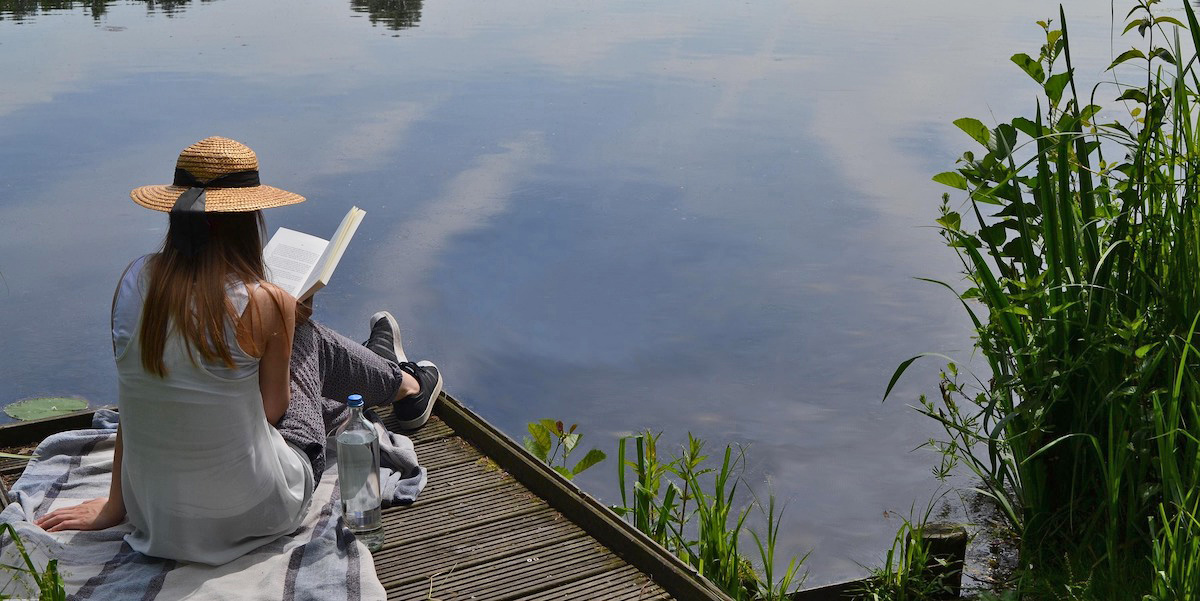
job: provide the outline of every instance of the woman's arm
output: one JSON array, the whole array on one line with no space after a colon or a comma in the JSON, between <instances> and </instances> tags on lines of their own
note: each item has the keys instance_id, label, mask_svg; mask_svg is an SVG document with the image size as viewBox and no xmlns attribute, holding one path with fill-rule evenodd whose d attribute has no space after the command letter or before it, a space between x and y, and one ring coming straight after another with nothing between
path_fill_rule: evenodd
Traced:
<instances>
[{"instance_id":1,"label":"woman's arm","mask_svg":"<svg viewBox=\"0 0 1200 601\"><path fill-rule=\"evenodd\" d=\"M276 424L286 411L290 400L290 361L296 316L296 299L272 284L263 284L255 287L247 309L240 320L239 341L247 352L260 358L259 371L259 385L266 417L269 423Z\"/></svg>"},{"instance_id":2,"label":"woman's arm","mask_svg":"<svg viewBox=\"0 0 1200 601\"><path fill-rule=\"evenodd\" d=\"M126 514L121 485L123 446L121 429L118 424L116 437L109 497L93 499L79 505L57 509L37 519L34 523L47 531L78 530L100 530L114 526L122 522Z\"/></svg>"}]
</instances>

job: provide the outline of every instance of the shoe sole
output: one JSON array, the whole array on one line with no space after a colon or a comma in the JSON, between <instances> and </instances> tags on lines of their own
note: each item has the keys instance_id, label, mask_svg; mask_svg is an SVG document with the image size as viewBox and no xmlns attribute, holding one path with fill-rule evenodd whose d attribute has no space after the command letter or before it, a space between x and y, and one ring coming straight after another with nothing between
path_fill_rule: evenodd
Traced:
<instances>
[{"instance_id":1,"label":"shoe sole","mask_svg":"<svg viewBox=\"0 0 1200 601\"><path fill-rule=\"evenodd\" d=\"M421 417L406 421L398 421L399 430L414 430L423 426L428 420L432 412L434 405L440 396L443 388L443 380L440 369L437 370L438 377L428 403ZM429 361L420 361L416 365L437 367L435 364Z\"/></svg>"},{"instance_id":2,"label":"shoe sole","mask_svg":"<svg viewBox=\"0 0 1200 601\"><path fill-rule=\"evenodd\" d=\"M399 327L398 322L390 312L386 311L380 311L371 316L369 323L369 331L373 330L378 321L382 319L388 319L393 335L393 350L399 362L407 362L408 360L403 348L401 333Z\"/></svg>"}]
</instances>

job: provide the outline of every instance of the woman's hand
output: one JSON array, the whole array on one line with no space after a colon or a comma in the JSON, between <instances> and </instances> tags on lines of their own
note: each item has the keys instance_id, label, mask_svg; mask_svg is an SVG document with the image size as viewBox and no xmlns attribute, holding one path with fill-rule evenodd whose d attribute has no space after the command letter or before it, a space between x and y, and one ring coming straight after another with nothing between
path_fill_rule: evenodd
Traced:
<instances>
[{"instance_id":1,"label":"woman's hand","mask_svg":"<svg viewBox=\"0 0 1200 601\"><path fill-rule=\"evenodd\" d=\"M125 517L123 507L118 508L108 502L109 498L96 498L75 506L60 508L50 512L34 521L36 525L50 532L69 530L102 530L119 524Z\"/></svg>"}]
</instances>

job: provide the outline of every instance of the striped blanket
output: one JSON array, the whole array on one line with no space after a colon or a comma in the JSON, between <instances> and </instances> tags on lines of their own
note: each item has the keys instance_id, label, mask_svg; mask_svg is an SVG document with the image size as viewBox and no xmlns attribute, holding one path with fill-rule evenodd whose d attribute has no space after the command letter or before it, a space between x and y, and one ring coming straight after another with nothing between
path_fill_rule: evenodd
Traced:
<instances>
[{"instance_id":1,"label":"striped blanket","mask_svg":"<svg viewBox=\"0 0 1200 601\"><path fill-rule=\"evenodd\" d=\"M225 565L215 567L152 558L133 551L122 539L131 529L127 522L104 531L47 533L29 521L53 509L108 495L115 437L115 420L98 415L96 429L66 432L47 437L11 492L14 501L0 515L0 522L12 524L18 530L37 566L44 566L49 557L57 558L71 600L215 600L238 599L272 601L352 601L385 599L385 591L377 579L370 553L348 533L338 516L336 464L329 467L318 484L309 513L300 529ZM9 565L21 565L14 545L5 540L0 550L0 562ZM0 594L26 596L18 580L7 586ZM0 574L0 585L11 576Z\"/></svg>"}]
</instances>

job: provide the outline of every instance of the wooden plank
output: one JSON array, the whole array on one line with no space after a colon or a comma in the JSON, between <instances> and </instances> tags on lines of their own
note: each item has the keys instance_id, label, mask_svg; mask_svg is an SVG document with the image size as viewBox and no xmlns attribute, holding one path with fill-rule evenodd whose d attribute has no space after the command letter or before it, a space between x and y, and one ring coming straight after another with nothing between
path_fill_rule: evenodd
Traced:
<instances>
[{"instance_id":1,"label":"wooden plank","mask_svg":"<svg viewBox=\"0 0 1200 601\"><path fill-rule=\"evenodd\" d=\"M567 583L536 593L519 596L515 601L592 601L601 597L607 601L645 601L667 597L668 593L631 565L625 564L624 566L583 579Z\"/></svg>"},{"instance_id":2,"label":"wooden plank","mask_svg":"<svg viewBox=\"0 0 1200 601\"><path fill-rule=\"evenodd\" d=\"M25 459L0 458L0 474L5 475L22 473L29 461Z\"/></svg>"},{"instance_id":3,"label":"wooden plank","mask_svg":"<svg viewBox=\"0 0 1200 601\"><path fill-rule=\"evenodd\" d=\"M428 484L418 497L417 504L423 504L446 498L467 495L515 482L507 473L486 467L475 461L444 468L428 469Z\"/></svg>"},{"instance_id":4,"label":"wooden plank","mask_svg":"<svg viewBox=\"0 0 1200 601\"><path fill-rule=\"evenodd\" d=\"M585 532L546 506L536 512L455 532L436 538L397 546L375 555L376 573L386 588L395 588L415 582L428 582L433 575L454 570L458 573L473 566L532 551L569 540L587 537Z\"/></svg>"},{"instance_id":5,"label":"wooden plank","mask_svg":"<svg viewBox=\"0 0 1200 601\"><path fill-rule=\"evenodd\" d=\"M589 534L646 574L676 598L689 600L730 601L729 597L643 533L621 520L610 510L534 457L500 431L462 406L458 401L443 392L443 399L434 407L438 414L460 436L477 445L480 450L520 482L573 522L586 525Z\"/></svg>"},{"instance_id":6,"label":"wooden plank","mask_svg":"<svg viewBox=\"0 0 1200 601\"><path fill-rule=\"evenodd\" d=\"M620 567L623 562L589 537L566 540L549 546L530 550L505 558L447 572L428 579L389 589L387 598L407 600L431 598L442 599L477 599L493 601L507 601L519 595L547 589L568 582L588 577Z\"/></svg>"},{"instance_id":7,"label":"wooden plank","mask_svg":"<svg viewBox=\"0 0 1200 601\"><path fill-rule=\"evenodd\" d=\"M519 484L514 483L467 497L457 497L429 503L418 502L408 507L389 508L383 512L382 520L385 531L385 541L383 549L399 546L400 542L409 543L445 535L447 533L508 517L531 513L544 507Z\"/></svg>"},{"instance_id":8,"label":"wooden plank","mask_svg":"<svg viewBox=\"0 0 1200 601\"><path fill-rule=\"evenodd\" d=\"M428 470L440 469L462 464L480 461L484 457L477 449L460 437L455 437L440 439L415 446L418 462Z\"/></svg>"},{"instance_id":9,"label":"wooden plank","mask_svg":"<svg viewBox=\"0 0 1200 601\"><path fill-rule=\"evenodd\" d=\"M374 408L382 422L390 431L397 432L409 437L416 444L426 442L453 435L453 430L437 416L431 416L430 420L423 426L416 430L407 431L399 429L398 421L394 416L390 406Z\"/></svg>"}]
</instances>

